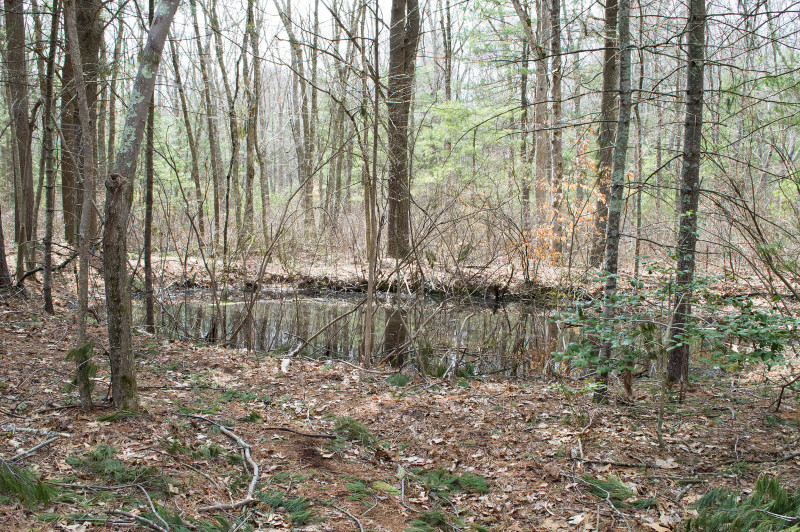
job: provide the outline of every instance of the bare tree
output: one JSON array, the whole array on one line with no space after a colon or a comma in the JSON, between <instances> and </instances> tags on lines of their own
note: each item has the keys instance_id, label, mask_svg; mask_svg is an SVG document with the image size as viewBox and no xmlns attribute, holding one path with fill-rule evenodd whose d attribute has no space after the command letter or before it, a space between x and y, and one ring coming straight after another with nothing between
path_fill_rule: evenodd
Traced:
<instances>
[{"instance_id":1,"label":"bare tree","mask_svg":"<svg viewBox=\"0 0 800 532\"><path fill-rule=\"evenodd\" d=\"M407 256L411 250L410 205L411 201L409 165L409 117L413 95L416 56L420 32L420 14L417 0L393 0L391 14L389 62L389 77L387 91L389 163L387 221L387 253L397 259Z\"/></svg>"},{"instance_id":2,"label":"bare tree","mask_svg":"<svg viewBox=\"0 0 800 532\"><path fill-rule=\"evenodd\" d=\"M605 240L609 203L611 173L613 168L614 144L616 121L614 109L617 95L618 69L617 30L617 22L618 4L617 0L607 0L605 4L605 38L602 81L602 89L598 143L598 173L596 183L597 197L595 217L595 233L590 254L590 265L599 265L605 251Z\"/></svg>"},{"instance_id":3,"label":"bare tree","mask_svg":"<svg viewBox=\"0 0 800 532\"><path fill-rule=\"evenodd\" d=\"M125 123L116 157L114 171L106 180L105 224L103 236L103 259L108 327L109 355L112 373L112 398L117 410L138 411L138 397L131 335L132 317L130 282L127 253L127 227L133 200L133 188L138 158L163 48L169 32L169 28L180 0L163 0L156 10L141 57L139 68L133 87Z\"/></svg>"},{"instance_id":4,"label":"bare tree","mask_svg":"<svg viewBox=\"0 0 800 532\"><path fill-rule=\"evenodd\" d=\"M613 152L613 161L605 242L603 316L610 324L617 310L612 297L617 293L617 283L619 260L620 228L624 201L625 176L631 112L631 61L629 21L630 17L630 0L619 0L619 36L620 78L619 83L620 105L616 135L616 141ZM595 393L595 402L605 402L610 368L611 342L604 342L599 353L601 367L598 373L600 384Z\"/></svg>"},{"instance_id":5,"label":"bare tree","mask_svg":"<svg viewBox=\"0 0 800 532\"><path fill-rule=\"evenodd\" d=\"M15 177L15 237L18 247L17 274L20 279L26 262L30 267L33 259L32 235L34 211L33 163L31 147L32 135L29 117L28 79L27 75L28 65L26 56L25 23L22 0L5 0L5 20L7 44L6 55L6 68L8 75L8 86L14 141L14 154L18 171L13 173Z\"/></svg>"},{"instance_id":6,"label":"bare tree","mask_svg":"<svg viewBox=\"0 0 800 532\"><path fill-rule=\"evenodd\" d=\"M691 314L692 285L695 271L695 256L697 240L697 214L700 192L700 168L703 115L706 7L705 0L690 0L686 30L687 54L687 76L684 133L679 212L679 229L677 245L677 261L676 290L670 336L667 380L670 384L680 382L682 387L688 382L689 340L686 336L686 326Z\"/></svg>"},{"instance_id":7,"label":"bare tree","mask_svg":"<svg viewBox=\"0 0 800 532\"><path fill-rule=\"evenodd\" d=\"M42 156L44 161L45 171L45 210L44 258L42 291L44 302L44 310L50 314L54 313L52 293L52 252L55 203L55 172L53 99L53 83L58 36L61 4L56 0L52 8L51 23L44 89Z\"/></svg>"},{"instance_id":8,"label":"bare tree","mask_svg":"<svg viewBox=\"0 0 800 532\"><path fill-rule=\"evenodd\" d=\"M66 0L64 7L65 29L73 71L73 80L77 98L83 158L82 177L83 198L80 222L78 230L79 254L78 297L78 344L75 351L76 379L83 409L89 410L93 408L90 377L90 360L93 348L91 344L87 344L86 331L87 314L88 310L90 218L94 205L95 164L94 160L95 138L94 127L90 118L86 86L83 73L83 65L77 28L75 0Z\"/></svg>"}]
</instances>

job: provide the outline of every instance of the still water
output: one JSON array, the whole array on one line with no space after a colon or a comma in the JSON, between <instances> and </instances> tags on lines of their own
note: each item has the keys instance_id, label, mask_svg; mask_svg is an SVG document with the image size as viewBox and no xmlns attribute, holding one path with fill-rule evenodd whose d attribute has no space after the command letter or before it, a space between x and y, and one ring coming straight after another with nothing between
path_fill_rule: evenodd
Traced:
<instances>
[{"instance_id":1,"label":"still water","mask_svg":"<svg viewBox=\"0 0 800 532\"><path fill-rule=\"evenodd\" d=\"M412 364L427 374L439 376L498 375L530 376L545 373L550 363L550 353L561 348L556 327L550 320L551 311L523 302L499 304L472 299L438 300L427 298L399 299L384 295L378 296L374 317L373 350L368 360L360 353L364 331L365 308L363 294L324 293L311 295L275 290L254 295L240 293L238 298L214 303L210 293L189 291L168 293L156 315L156 323L160 333L168 336L201 341L226 341L227 345L256 353L275 352L279 354L288 352L302 340L308 340L333 321L339 319L310 341L302 354L318 358L338 358L360 363L387 364L397 367ZM141 307L137 306L134 319L141 323L143 319Z\"/></svg>"}]
</instances>

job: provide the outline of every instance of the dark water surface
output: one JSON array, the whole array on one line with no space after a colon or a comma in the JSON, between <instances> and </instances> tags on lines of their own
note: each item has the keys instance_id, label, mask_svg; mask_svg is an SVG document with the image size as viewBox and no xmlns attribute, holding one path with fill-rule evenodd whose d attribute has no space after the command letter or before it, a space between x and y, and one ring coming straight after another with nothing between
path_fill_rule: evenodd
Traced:
<instances>
[{"instance_id":1,"label":"dark water surface","mask_svg":"<svg viewBox=\"0 0 800 532\"><path fill-rule=\"evenodd\" d=\"M371 363L383 362L396 366L412 364L430 375L507 375L524 376L540 374L549 362L551 352L559 348L557 329L549 320L550 311L524 302L494 304L479 300L436 300L428 298L397 299L392 296L379 295L375 311ZM310 338L326 325L349 311L354 311L342 318L310 342L303 354L320 358L338 358L356 362L365 362L360 352L364 330L365 305L358 306L364 298L363 294L324 293L312 295L277 290L255 294L239 294L219 303L216 312L211 292L170 292L157 310L156 323L160 333L171 337L207 341L219 341L224 336L230 346L254 352L288 352L303 339ZM136 305L134 321L143 322L143 309Z\"/></svg>"}]
</instances>

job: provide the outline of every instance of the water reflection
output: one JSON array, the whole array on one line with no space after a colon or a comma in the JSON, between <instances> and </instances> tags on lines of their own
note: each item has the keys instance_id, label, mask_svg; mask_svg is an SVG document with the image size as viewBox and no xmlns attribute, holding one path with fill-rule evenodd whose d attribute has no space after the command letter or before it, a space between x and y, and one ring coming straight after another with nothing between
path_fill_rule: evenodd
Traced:
<instances>
[{"instance_id":1,"label":"water reflection","mask_svg":"<svg viewBox=\"0 0 800 532\"><path fill-rule=\"evenodd\" d=\"M428 299L401 300L385 297L376 305L373 336L375 348L371 361L399 368L412 363L426 374L439 376L494 375L539 375L551 370L550 353L557 349L558 331L548 318L549 312L518 301L500 306L473 300L451 301L435 301ZM245 295L239 300L222 301L216 309L209 294L173 294L173 299L164 303L155 318L161 334L197 340L218 341L224 336L231 346L254 352L287 352L301 340L308 339L329 323L350 311L356 310L338 321L310 342L304 353L314 357L360 361L359 352L362 341L365 308L358 306L363 296L328 294L311 296L280 293Z\"/></svg>"}]
</instances>

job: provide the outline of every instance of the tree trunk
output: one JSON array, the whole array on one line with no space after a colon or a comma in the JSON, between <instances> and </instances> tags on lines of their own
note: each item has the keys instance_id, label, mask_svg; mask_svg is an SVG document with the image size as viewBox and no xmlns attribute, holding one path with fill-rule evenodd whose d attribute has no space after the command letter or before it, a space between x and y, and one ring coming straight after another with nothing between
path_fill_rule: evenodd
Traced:
<instances>
[{"instance_id":1,"label":"tree trunk","mask_svg":"<svg viewBox=\"0 0 800 532\"><path fill-rule=\"evenodd\" d=\"M8 85L11 120L13 124L14 144L14 152L19 170L17 177L19 185L15 190L17 208L15 214L16 239L18 244L19 254L18 264L28 264L30 270L33 256L33 220L35 215L34 208L33 164L31 148L32 135L29 117L28 83L25 32L25 21L22 0L5 0L5 26L7 42L6 57L6 70L8 74Z\"/></svg>"},{"instance_id":2,"label":"tree trunk","mask_svg":"<svg viewBox=\"0 0 800 532\"><path fill-rule=\"evenodd\" d=\"M697 212L699 201L703 103L706 8L705 0L690 0L687 28L687 49L688 47L685 121L684 126L684 145L680 192L680 219L677 246L677 263L676 290L672 323L670 331L669 356L667 371L667 382L672 383L680 382L683 387L688 382L689 339L685 337L685 329L691 314L692 283L694 278L697 235Z\"/></svg>"},{"instance_id":3,"label":"tree trunk","mask_svg":"<svg viewBox=\"0 0 800 532\"><path fill-rule=\"evenodd\" d=\"M55 59L58 43L58 25L60 17L60 3L56 0L52 8L51 23L48 54L46 68L44 95L42 153L45 169L45 203L44 264L42 290L43 296L45 313L54 314L52 294L52 253L55 198L54 126L53 116L53 85L55 69Z\"/></svg>"},{"instance_id":4,"label":"tree trunk","mask_svg":"<svg viewBox=\"0 0 800 532\"><path fill-rule=\"evenodd\" d=\"M79 114L81 145L83 157L82 176L82 186L84 197L81 208L81 216L78 230L79 254L78 295L78 344L75 351L76 379L82 405L85 410L91 410L93 406L91 395L90 368L89 361L92 355L92 346L85 350L88 303L89 273L89 250L91 215L93 209L94 185L95 176L94 151L95 138L93 125L90 118L86 84L84 80L83 65L77 26L75 0L67 0L64 7L65 31L67 37L69 56L72 63L74 83Z\"/></svg>"},{"instance_id":5,"label":"tree trunk","mask_svg":"<svg viewBox=\"0 0 800 532\"><path fill-rule=\"evenodd\" d=\"M534 93L534 127L535 143L534 178L535 196L538 221L543 222L547 216L547 202L550 179L549 170L551 163L550 153L551 143L548 138L547 122L548 70L547 51L550 38L550 32L549 7L548 0L536 0L537 10L537 29L538 41L533 49L535 53L536 69L536 81Z\"/></svg>"},{"instance_id":6,"label":"tree trunk","mask_svg":"<svg viewBox=\"0 0 800 532\"><path fill-rule=\"evenodd\" d=\"M562 140L562 68L561 45L561 9L560 0L552 0L551 9L551 44L552 66L552 149L551 153L552 161L551 187L552 199L551 205L552 209L552 249L554 253L554 259L560 261L562 250L563 232L561 212L562 185L563 175Z\"/></svg>"},{"instance_id":7,"label":"tree trunk","mask_svg":"<svg viewBox=\"0 0 800 532\"><path fill-rule=\"evenodd\" d=\"M521 168L520 173L521 207L521 229L524 242L529 242L532 236L530 199L531 185L530 162L528 156L528 73L530 44L526 40L523 44L521 63L522 71L520 78L520 164ZM523 250L527 255L528 249L526 244Z\"/></svg>"},{"instance_id":8,"label":"tree trunk","mask_svg":"<svg viewBox=\"0 0 800 532\"><path fill-rule=\"evenodd\" d=\"M247 56L247 45L245 45L242 53L244 76L246 87L247 107L246 130L246 172L244 189L245 201L243 223L239 237L240 242L251 237L253 229L254 209L254 202L253 197L255 178L256 137L258 110L258 95L254 92L253 82L255 72L250 73L250 67ZM254 0L248 0L246 16L246 31L245 42L257 40L253 10ZM257 53L257 42L250 42L254 51L253 60L253 71L255 68L255 57Z\"/></svg>"},{"instance_id":9,"label":"tree trunk","mask_svg":"<svg viewBox=\"0 0 800 532\"><path fill-rule=\"evenodd\" d=\"M616 121L614 109L617 93L618 64L616 43L617 37L617 13L618 9L617 0L607 0L605 7L605 43L603 69L603 83L598 141L599 146L598 153L597 199L595 217L595 233L590 254L590 265L594 266L600 264L605 248L605 238L609 205L610 184L614 153L614 142Z\"/></svg>"},{"instance_id":10,"label":"tree trunk","mask_svg":"<svg viewBox=\"0 0 800 532\"><path fill-rule=\"evenodd\" d=\"M7 262L5 252L5 242L2 224L0 224L0 290L5 290L11 288L12 284L10 271ZM2 210L0 207L0 220L2 216Z\"/></svg>"},{"instance_id":11,"label":"tree trunk","mask_svg":"<svg viewBox=\"0 0 800 532\"><path fill-rule=\"evenodd\" d=\"M220 230L220 214L221 208L220 204L221 194L220 190L222 181L221 170L221 159L216 122L216 111L211 94L211 87L208 74L207 55L201 40L196 8L196 0L190 0L190 6L197 48L203 88L203 93L206 110L206 118L208 130L213 191L214 229L214 239L213 248L218 247Z\"/></svg>"},{"instance_id":12,"label":"tree trunk","mask_svg":"<svg viewBox=\"0 0 800 532\"><path fill-rule=\"evenodd\" d=\"M155 106L152 97L148 108L145 147L145 202L143 243L144 249L144 280L145 302L145 330L155 333L154 298L152 259L152 241L153 207L154 165L154 128ZM148 24L152 25L154 10L154 0L148 0Z\"/></svg>"},{"instance_id":13,"label":"tree trunk","mask_svg":"<svg viewBox=\"0 0 800 532\"><path fill-rule=\"evenodd\" d=\"M625 175L631 111L631 53L629 43L630 0L619 0L619 37L620 79L619 84L620 106L616 136L616 144L613 151L613 171L611 175L611 183L605 243L603 318L610 327L616 311L613 298L617 290L617 278L619 257L620 225L624 200L623 193L626 179ZM594 402L605 402L610 369L614 366L611 362L611 342L604 342L600 349L600 365L598 369L599 385L595 393Z\"/></svg>"},{"instance_id":14,"label":"tree trunk","mask_svg":"<svg viewBox=\"0 0 800 532\"><path fill-rule=\"evenodd\" d=\"M408 128L415 73L415 62L420 32L420 14L417 0L393 0L391 14L389 64L389 75L387 92L389 172L388 181L387 252L391 257L399 259L403 258L411 252L409 149L409 133Z\"/></svg>"},{"instance_id":15,"label":"tree trunk","mask_svg":"<svg viewBox=\"0 0 800 532\"><path fill-rule=\"evenodd\" d=\"M204 222L202 189L200 181L199 165L198 161L199 157L196 139L193 133L191 121L184 87L180 70L177 51L174 39L170 38L169 41L172 59L172 65L179 96L181 106L181 110L189 148L191 161L191 178L195 187L195 197L200 237L201 241L198 245L202 246L205 235L205 227Z\"/></svg>"},{"instance_id":16,"label":"tree trunk","mask_svg":"<svg viewBox=\"0 0 800 532\"><path fill-rule=\"evenodd\" d=\"M152 98L161 56L170 25L180 0L163 0L156 10L154 20L149 31L146 45L141 55L139 70L134 82L125 123L115 163L115 170L106 181L105 227L103 237L103 260L108 322L109 351L112 379L112 397L117 410L138 411L138 400L131 334L131 297L127 255L127 226L132 204L137 162L149 108Z\"/></svg>"},{"instance_id":17,"label":"tree trunk","mask_svg":"<svg viewBox=\"0 0 800 532\"><path fill-rule=\"evenodd\" d=\"M116 95L118 78L118 74L124 31L124 22L121 18L116 36L113 56L110 89L109 94L109 113L108 136L107 153L108 161L105 168L114 168L114 155L116 147Z\"/></svg>"},{"instance_id":18,"label":"tree trunk","mask_svg":"<svg viewBox=\"0 0 800 532\"><path fill-rule=\"evenodd\" d=\"M63 142L61 159L62 175L62 201L66 240L73 245L78 244L78 233L84 199L83 184L81 180L86 154L82 152L82 145L80 119L74 79L74 69L73 62L67 53L62 72L62 113L61 129ZM102 9L99 0L79 0L75 6L76 23L91 127L96 132L96 122L97 78L100 46L102 42L102 29L100 17ZM90 227L94 225L94 208L90 213ZM90 203L95 198L89 197ZM91 158L96 159L94 153Z\"/></svg>"}]
</instances>

